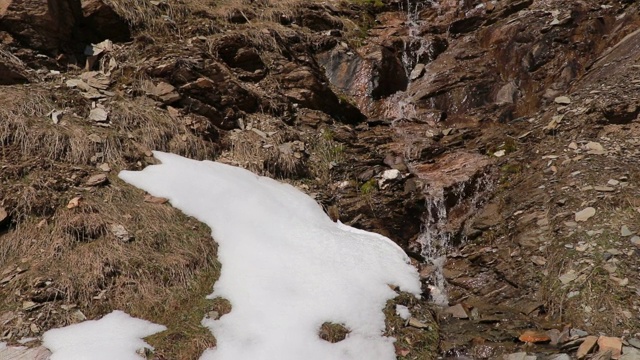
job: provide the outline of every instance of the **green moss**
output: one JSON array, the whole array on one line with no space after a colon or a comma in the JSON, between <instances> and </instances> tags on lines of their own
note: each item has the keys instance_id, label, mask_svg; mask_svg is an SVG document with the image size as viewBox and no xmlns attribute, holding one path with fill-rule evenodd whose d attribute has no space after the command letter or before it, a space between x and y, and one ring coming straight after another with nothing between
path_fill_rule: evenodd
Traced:
<instances>
[{"instance_id":1,"label":"green moss","mask_svg":"<svg viewBox=\"0 0 640 360\"><path fill-rule=\"evenodd\" d=\"M376 191L377 191L377 181L373 178L361 185L360 190L361 194L364 195L369 195Z\"/></svg>"}]
</instances>

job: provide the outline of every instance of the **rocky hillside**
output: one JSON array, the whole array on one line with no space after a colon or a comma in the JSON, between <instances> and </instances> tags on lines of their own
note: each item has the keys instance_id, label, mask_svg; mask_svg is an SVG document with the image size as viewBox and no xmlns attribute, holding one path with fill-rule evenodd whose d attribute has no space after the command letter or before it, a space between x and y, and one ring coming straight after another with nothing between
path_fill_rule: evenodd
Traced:
<instances>
[{"instance_id":1,"label":"rocky hillside","mask_svg":"<svg viewBox=\"0 0 640 360\"><path fill-rule=\"evenodd\" d=\"M205 300L220 270L208 228L172 209L164 199L147 196L117 179L121 169L140 169L155 162L150 150L168 151L193 158L219 160L288 182L316 198L334 220L386 235L402 246L412 257L423 278L425 299L418 301L403 294L395 302L409 307L414 317L404 323L387 304L387 333L395 337L399 359L425 359L443 355L491 358L523 351L540 356L581 356L594 335L610 335L588 349L631 357L640 323L639 237L638 156L640 69L639 5L632 1L553 0L481 1L358 0L328 1L278 0L0 0L0 343L38 337L44 330L99 317L115 309L168 326L169 330L150 339L156 359L195 359L216 340L198 324L204 316L218 317L231 310L225 299ZM319 332L327 341L339 341L349 331L338 324L325 324ZM445 307L434 307L429 298L440 301Z\"/></svg>"}]
</instances>

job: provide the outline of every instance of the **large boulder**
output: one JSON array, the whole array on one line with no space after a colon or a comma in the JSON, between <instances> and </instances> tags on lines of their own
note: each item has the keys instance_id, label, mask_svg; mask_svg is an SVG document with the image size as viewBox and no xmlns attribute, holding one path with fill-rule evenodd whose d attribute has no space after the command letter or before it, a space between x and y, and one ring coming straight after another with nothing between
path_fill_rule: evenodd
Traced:
<instances>
[{"instance_id":1,"label":"large boulder","mask_svg":"<svg viewBox=\"0 0 640 360\"><path fill-rule=\"evenodd\" d=\"M127 41L131 39L131 35L129 27L126 21L121 17L108 5L101 0L81 0L83 20L83 26L88 29L91 34L92 41L97 42L107 39L117 42Z\"/></svg>"},{"instance_id":2,"label":"large boulder","mask_svg":"<svg viewBox=\"0 0 640 360\"><path fill-rule=\"evenodd\" d=\"M74 31L82 14L80 0L0 0L0 30L5 30L25 45L34 49L54 53L70 41L74 35Z\"/></svg>"},{"instance_id":3,"label":"large boulder","mask_svg":"<svg viewBox=\"0 0 640 360\"><path fill-rule=\"evenodd\" d=\"M29 79L26 66L18 59L9 53L4 51L0 48L0 85L11 85L16 84L25 83L29 81Z\"/></svg>"}]
</instances>

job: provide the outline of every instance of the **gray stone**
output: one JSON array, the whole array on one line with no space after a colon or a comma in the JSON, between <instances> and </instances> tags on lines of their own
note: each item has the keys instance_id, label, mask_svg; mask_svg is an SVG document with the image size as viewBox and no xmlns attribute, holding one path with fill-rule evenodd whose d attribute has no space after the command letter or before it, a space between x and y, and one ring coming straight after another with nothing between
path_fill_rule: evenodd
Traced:
<instances>
[{"instance_id":1,"label":"gray stone","mask_svg":"<svg viewBox=\"0 0 640 360\"><path fill-rule=\"evenodd\" d=\"M584 337L589 335L587 332L580 329L576 329L574 328L570 330L570 336L573 337Z\"/></svg>"},{"instance_id":2,"label":"gray stone","mask_svg":"<svg viewBox=\"0 0 640 360\"><path fill-rule=\"evenodd\" d=\"M92 109L90 113L89 118L91 121L98 122L104 122L108 121L108 112L104 109L99 107L95 107L97 108Z\"/></svg>"},{"instance_id":3,"label":"gray stone","mask_svg":"<svg viewBox=\"0 0 640 360\"><path fill-rule=\"evenodd\" d=\"M106 174L97 174L92 176L86 181L86 185L89 186L95 186L102 185L106 183L107 183L108 179Z\"/></svg>"},{"instance_id":4,"label":"gray stone","mask_svg":"<svg viewBox=\"0 0 640 360\"><path fill-rule=\"evenodd\" d=\"M634 347L623 347L622 352L622 354L619 360L640 360L640 350Z\"/></svg>"},{"instance_id":5,"label":"gray stone","mask_svg":"<svg viewBox=\"0 0 640 360\"><path fill-rule=\"evenodd\" d=\"M627 225L623 225L621 228L621 236L625 237L632 236L633 234L633 232L629 229Z\"/></svg>"},{"instance_id":6,"label":"gray stone","mask_svg":"<svg viewBox=\"0 0 640 360\"><path fill-rule=\"evenodd\" d=\"M444 312L450 314L455 318L462 319L468 319L468 315L464 308L461 304L457 304L446 309Z\"/></svg>"},{"instance_id":7,"label":"gray stone","mask_svg":"<svg viewBox=\"0 0 640 360\"><path fill-rule=\"evenodd\" d=\"M640 236L632 236L630 240L634 245L639 246L640 246Z\"/></svg>"},{"instance_id":8,"label":"gray stone","mask_svg":"<svg viewBox=\"0 0 640 360\"><path fill-rule=\"evenodd\" d=\"M534 355L529 355L525 352L521 352L517 353L514 353L506 355L503 356L504 360L535 360L538 358Z\"/></svg>"},{"instance_id":9,"label":"gray stone","mask_svg":"<svg viewBox=\"0 0 640 360\"><path fill-rule=\"evenodd\" d=\"M557 354L552 356L547 359L549 360L571 360L571 357L567 354L561 353L563 354Z\"/></svg>"},{"instance_id":10,"label":"gray stone","mask_svg":"<svg viewBox=\"0 0 640 360\"><path fill-rule=\"evenodd\" d=\"M578 222L583 222L594 216L596 213L596 209L592 207L588 207L576 213L575 214L575 221Z\"/></svg>"},{"instance_id":11,"label":"gray stone","mask_svg":"<svg viewBox=\"0 0 640 360\"><path fill-rule=\"evenodd\" d=\"M636 338L630 338L629 340L628 338L628 343L632 346L640 349L640 339Z\"/></svg>"},{"instance_id":12,"label":"gray stone","mask_svg":"<svg viewBox=\"0 0 640 360\"><path fill-rule=\"evenodd\" d=\"M112 224L110 228L111 232L120 240L124 242L128 242L132 240L133 240L133 236L129 233L123 225L117 224Z\"/></svg>"},{"instance_id":13,"label":"gray stone","mask_svg":"<svg viewBox=\"0 0 640 360\"><path fill-rule=\"evenodd\" d=\"M569 97L565 96L559 96L554 99L554 102L561 105L566 105L571 104L571 100Z\"/></svg>"}]
</instances>

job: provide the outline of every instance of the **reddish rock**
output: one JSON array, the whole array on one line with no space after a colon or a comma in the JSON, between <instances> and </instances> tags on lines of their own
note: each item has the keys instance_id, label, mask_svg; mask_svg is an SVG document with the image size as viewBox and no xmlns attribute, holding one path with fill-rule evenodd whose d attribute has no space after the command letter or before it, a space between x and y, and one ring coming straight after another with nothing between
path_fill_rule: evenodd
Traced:
<instances>
[{"instance_id":1,"label":"reddish rock","mask_svg":"<svg viewBox=\"0 0 640 360\"><path fill-rule=\"evenodd\" d=\"M607 352L607 351L611 352L611 359L619 359L621 355L622 349L622 342L620 338L614 337L600 336L597 341L600 353Z\"/></svg>"},{"instance_id":2,"label":"reddish rock","mask_svg":"<svg viewBox=\"0 0 640 360\"><path fill-rule=\"evenodd\" d=\"M531 330L527 330L519 336L519 340L523 342L532 343L542 343L551 341L551 339L547 333L539 331Z\"/></svg>"},{"instance_id":3,"label":"reddish rock","mask_svg":"<svg viewBox=\"0 0 640 360\"><path fill-rule=\"evenodd\" d=\"M70 42L75 28L82 13L79 1L61 0L0 0L0 20L2 27L14 37L26 45L35 49L54 52L62 46Z\"/></svg>"},{"instance_id":4,"label":"reddish rock","mask_svg":"<svg viewBox=\"0 0 640 360\"><path fill-rule=\"evenodd\" d=\"M598 340L598 337L594 336L587 336L584 341L579 347L577 351L576 357L579 359L583 359L585 356L591 352L595 345Z\"/></svg>"}]
</instances>

